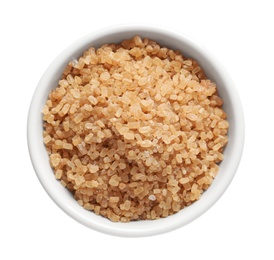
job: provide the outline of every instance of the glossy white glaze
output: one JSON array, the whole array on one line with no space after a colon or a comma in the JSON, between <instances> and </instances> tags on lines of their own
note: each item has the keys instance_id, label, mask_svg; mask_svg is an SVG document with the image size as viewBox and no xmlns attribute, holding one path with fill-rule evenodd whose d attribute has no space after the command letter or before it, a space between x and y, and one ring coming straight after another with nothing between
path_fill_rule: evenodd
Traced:
<instances>
[{"instance_id":1,"label":"glossy white glaze","mask_svg":"<svg viewBox=\"0 0 274 260\"><path fill-rule=\"evenodd\" d=\"M88 227L101 232L113 235L131 237L149 236L171 231L187 224L197 218L212 206L221 196L228 187L236 172L242 154L244 139L244 118L240 100L236 89L230 77L224 68L214 56L198 44L185 36L169 30L150 26L126 25L93 32L78 40L63 51L52 63L45 72L40 81L33 96L29 111L27 133L30 156L36 173L42 185L48 194L59 207L70 216L82 224ZM230 126L228 135L229 137L229 142L224 151L224 159L220 166L220 172L210 187L201 197L198 201L174 215L162 219L150 221L138 221L127 223L114 223L109 220L84 209L80 206L73 197L55 178L49 163L48 155L43 144L42 131L42 116L41 112L47 98L49 91L57 86L57 83L67 63L75 58L81 56L83 52L91 46L98 47L103 44L107 43L116 42L129 38L137 34L143 37L147 37L156 41L162 45L168 46L169 48L181 50L184 55L196 59L205 71L208 77L217 84L219 94L224 101L224 109L227 114Z\"/></svg>"}]
</instances>

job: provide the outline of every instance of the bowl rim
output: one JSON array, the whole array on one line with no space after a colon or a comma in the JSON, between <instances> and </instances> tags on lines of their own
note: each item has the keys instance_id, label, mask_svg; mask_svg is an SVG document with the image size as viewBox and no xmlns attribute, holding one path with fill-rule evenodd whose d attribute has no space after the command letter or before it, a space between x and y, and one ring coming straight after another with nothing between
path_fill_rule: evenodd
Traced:
<instances>
[{"instance_id":1,"label":"bowl rim","mask_svg":"<svg viewBox=\"0 0 274 260\"><path fill-rule=\"evenodd\" d=\"M240 98L232 80L222 65L211 52L188 36L170 29L156 26L130 24L132 25L125 25L113 26L90 33L77 40L62 51L48 67L37 85L30 104L27 122L27 139L30 158L36 174L41 184L47 193L56 204L66 213L71 217L80 223L94 230L111 235L127 237L140 237L156 235L171 231L181 227L196 219L208 210L222 195L228 187L236 172L240 162L243 150L244 142L244 116ZM51 186L51 182L47 180L41 164L41 153L37 143L38 139L42 140L42 136L37 135L38 124L36 120L41 121L41 111L38 110L43 92L46 87L46 83L50 77L53 77L58 69L70 54L76 52L80 47L88 44L92 45L95 39L100 39L109 35L113 35L127 32L140 32L155 33L167 37L176 39L190 46L197 52L205 57L205 59L215 66L219 74L229 88L226 88L232 98L233 106L236 121L235 130L235 138L234 143L237 142L233 156L230 160L229 173L226 178L214 191L207 195L207 199L203 203L199 203L200 200L183 209L184 213L183 218L179 218L178 213L163 219L148 221L150 220L125 223L115 223L102 221L100 216L90 219L81 211L68 204L64 203L64 198L60 196ZM157 222L156 226L151 222ZM142 227L141 225L135 223L142 223Z\"/></svg>"}]
</instances>

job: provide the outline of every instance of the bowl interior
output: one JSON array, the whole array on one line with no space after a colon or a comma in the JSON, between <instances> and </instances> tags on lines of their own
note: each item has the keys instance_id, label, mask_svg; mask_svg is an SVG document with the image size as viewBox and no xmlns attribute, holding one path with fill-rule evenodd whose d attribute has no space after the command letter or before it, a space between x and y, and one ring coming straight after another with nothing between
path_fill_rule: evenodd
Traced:
<instances>
[{"instance_id":1,"label":"bowl interior","mask_svg":"<svg viewBox=\"0 0 274 260\"><path fill-rule=\"evenodd\" d=\"M49 195L55 202L62 209L73 218L79 222L89 227L98 231L114 235L125 236L145 236L158 234L173 230L186 224L198 217L215 203L227 188L235 173L239 163L242 151L243 143L243 134L244 128L242 110L238 95L230 78L219 62L210 54L198 45L181 35L157 28L143 27L136 27L132 27L114 28L85 36L70 46L57 57L49 67L41 79L35 92L32 101L29 112L28 123L28 140L29 150L32 162L37 175L41 183ZM151 221L138 221L127 223L114 223L109 220L84 209L79 205L68 190L64 188L60 184L55 178L49 163L48 155L44 146L42 136L43 129L42 124L42 116L41 111L47 99L50 90L57 87L61 75L68 62L82 55L85 50L92 46L96 48L106 43L117 43L124 39L130 38L136 35L152 39L164 46L181 51L184 56L191 57L195 59L205 71L208 77L217 84L219 94L224 101L224 109L227 114L230 126L228 135L229 141L224 152L224 160L220 165L220 172L210 187L201 197L198 201L174 215L162 219Z\"/></svg>"}]
</instances>

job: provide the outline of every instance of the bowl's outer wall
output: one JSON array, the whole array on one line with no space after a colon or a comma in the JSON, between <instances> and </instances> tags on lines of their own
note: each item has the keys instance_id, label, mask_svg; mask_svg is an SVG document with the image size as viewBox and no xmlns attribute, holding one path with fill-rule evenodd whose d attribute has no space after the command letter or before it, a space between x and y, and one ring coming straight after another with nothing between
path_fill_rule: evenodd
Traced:
<instances>
[{"instance_id":1,"label":"bowl's outer wall","mask_svg":"<svg viewBox=\"0 0 274 260\"><path fill-rule=\"evenodd\" d=\"M35 171L44 189L60 208L77 221L95 230L105 233L114 235L131 237L155 235L173 230L182 226L197 218L213 205L220 197L226 189L233 178L239 164L243 148L244 134L244 124L243 113L240 100L237 92L231 79L220 63L216 59L213 55L197 44L182 35L169 31L153 27L126 26L108 29L95 33L90 34L75 42L59 55L53 62L46 71L39 82L35 92L30 106L28 120L28 143L30 155ZM50 90L56 88L63 71L68 62L79 57L90 47L98 47L106 43L117 43L136 35L153 39L162 45L182 52L184 56L194 58L205 71L208 77L217 84L219 94L224 100L224 109L227 114L230 126L228 135L229 137L229 142L224 151L224 160L220 165L220 172L209 189L202 195L200 200L176 214L156 221L139 221L127 223L114 223L105 218L96 215L80 207L71 194L57 182L49 164L48 155L43 144L42 133L43 132L41 111L47 99Z\"/></svg>"}]
</instances>

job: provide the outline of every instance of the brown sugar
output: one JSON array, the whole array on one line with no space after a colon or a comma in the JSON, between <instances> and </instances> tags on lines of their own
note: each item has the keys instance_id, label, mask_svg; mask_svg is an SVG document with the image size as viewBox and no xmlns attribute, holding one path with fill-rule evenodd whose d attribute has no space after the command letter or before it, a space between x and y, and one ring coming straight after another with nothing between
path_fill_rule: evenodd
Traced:
<instances>
[{"instance_id":1,"label":"brown sugar","mask_svg":"<svg viewBox=\"0 0 274 260\"><path fill-rule=\"evenodd\" d=\"M44 129L43 138L56 179L60 180L61 184L72 192L78 203L86 209L108 218L112 221L128 222L134 220L158 219L175 213L199 199L202 194L211 184L219 170L218 164L223 158L223 149L228 141L227 134L229 125L222 107L223 100L218 96L216 85L207 78L203 70L195 60L185 57L178 51L170 50L149 39L136 36L119 44L106 44L97 49L90 47L79 59L69 63L62 76L57 87L51 91L43 111Z\"/></svg>"}]
</instances>

